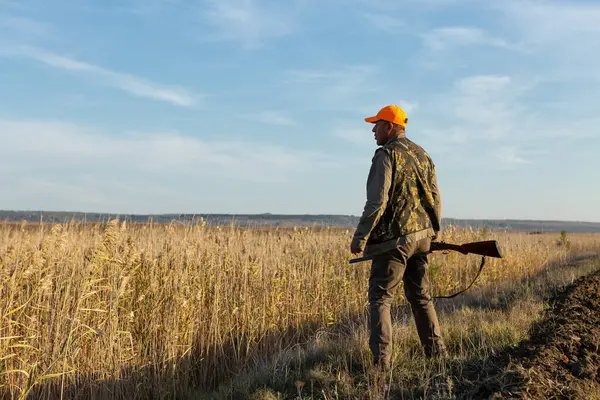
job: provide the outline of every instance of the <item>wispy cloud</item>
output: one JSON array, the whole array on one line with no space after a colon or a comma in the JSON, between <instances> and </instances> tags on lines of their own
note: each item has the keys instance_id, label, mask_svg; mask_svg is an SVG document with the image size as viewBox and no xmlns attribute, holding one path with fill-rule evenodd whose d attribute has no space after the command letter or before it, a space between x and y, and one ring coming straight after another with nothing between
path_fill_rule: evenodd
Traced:
<instances>
[{"instance_id":1,"label":"wispy cloud","mask_svg":"<svg viewBox=\"0 0 600 400\"><path fill-rule=\"evenodd\" d=\"M406 0L402 1L392 0L382 0L375 2L369 0L356 0L358 4L362 4L371 8L388 12L394 11L405 12L407 8L410 8L416 6L420 8L435 9L469 3L476 3L476 0Z\"/></svg>"},{"instance_id":2,"label":"wispy cloud","mask_svg":"<svg viewBox=\"0 0 600 400\"><path fill-rule=\"evenodd\" d=\"M478 136L482 138L494 138L498 136L504 137L506 130L511 129L517 119L525 113L527 107L517 100L526 92L532 88L534 82L523 83L519 81L515 81L512 77L499 75L478 75L460 79L454 83L455 91L446 99L454 116L464 123L474 126L485 127L479 131Z\"/></svg>"},{"instance_id":3,"label":"wispy cloud","mask_svg":"<svg viewBox=\"0 0 600 400\"><path fill-rule=\"evenodd\" d=\"M436 28L422 35L425 46L431 51L436 52L444 51L455 47L464 46L474 46L479 45L490 46L507 49L520 49L518 45L511 44L504 40L491 35L480 28L461 26Z\"/></svg>"},{"instance_id":4,"label":"wispy cloud","mask_svg":"<svg viewBox=\"0 0 600 400\"><path fill-rule=\"evenodd\" d=\"M584 34L595 34L590 38L598 39L600 35L600 26L598 22L600 18L600 4L576 0L567 2L551 0L542 2L530 0L509 0L490 4L491 8L498 10L507 16L512 24L527 33L527 39L549 43L554 40L564 41L569 40L569 36ZM560 16L560 23L556 23L556 16Z\"/></svg>"},{"instance_id":5,"label":"wispy cloud","mask_svg":"<svg viewBox=\"0 0 600 400\"><path fill-rule=\"evenodd\" d=\"M509 76L489 75L479 75L475 76L471 76L460 80L455 83L456 86L461 92L472 95L483 95L487 93L500 91L506 89L512 80Z\"/></svg>"},{"instance_id":6,"label":"wispy cloud","mask_svg":"<svg viewBox=\"0 0 600 400\"><path fill-rule=\"evenodd\" d=\"M379 71L375 65L351 65L349 66L341 66L336 69L317 69L295 70L288 71L284 80L284 84L288 85L290 92L293 96L300 97L304 103L303 108L325 110L351 111L355 112L365 107L365 104L372 104L381 97L377 94L384 90L376 77Z\"/></svg>"},{"instance_id":7,"label":"wispy cloud","mask_svg":"<svg viewBox=\"0 0 600 400\"><path fill-rule=\"evenodd\" d=\"M473 75L456 80L449 91L438 96L430 102L426 115L436 115L436 120L432 122L425 122L424 136L433 152L437 154L443 154L459 163L482 167L490 167L523 166L534 162L539 153L523 150L533 146L542 149L543 145L539 143L541 137L532 137L531 129L551 126L542 119L532 118L527 104L522 97L535 88L535 83L523 82L517 78L505 75Z\"/></svg>"},{"instance_id":8,"label":"wispy cloud","mask_svg":"<svg viewBox=\"0 0 600 400\"><path fill-rule=\"evenodd\" d=\"M289 71L289 82L310 85L316 85L327 88L339 94L344 95L352 92L364 90L370 79L376 71L376 67L369 65L355 65L353 66L347 66L334 70L295 70Z\"/></svg>"},{"instance_id":9,"label":"wispy cloud","mask_svg":"<svg viewBox=\"0 0 600 400\"><path fill-rule=\"evenodd\" d=\"M270 111L264 111L251 114L247 114L243 115L243 118L260 122L266 124L270 125L287 126L292 126L296 124L296 121L295 121L285 113L280 111L268 110Z\"/></svg>"},{"instance_id":10,"label":"wispy cloud","mask_svg":"<svg viewBox=\"0 0 600 400\"><path fill-rule=\"evenodd\" d=\"M545 102L541 101L532 104L529 99L544 96L547 92L543 79L498 75L474 75L457 80L449 91L440 95L431 104L431 108L440 111L440 116L465 128L464 131L469 139L488 140L515 140L521 143L536 144L543 140L560 136L573 139L591 137L595 130L591 128L597 124L598 118L581 114L578 118L572 117L577 115L577 104Z\"/></svg>"},{"instance_id":11,"label":"wispy cloud","mask_svg":"<svg viewBox=\"0 0 600 400\"><path fill-rule=\"evenodd\" d=\"M7 35L14 36L18 35L21 38L35 39L40 38L47 38L55 33L49 24L21 16L12 15L8 14L0 15L0 33L4 33L5 38Z\"/></svg>"},{"instance_id":12,"label":"wispy cloud","mask_svg":"<svg viewBox=\"0 0 600 400\"><path fill-rule=\"evenodd\" d=\"M382 13L373 13L369 12L364 14L366 21L376 29L383 31L387 33L402 33L406 27L406 23L402 19Z\"/></svg>"},{"instance_id":13,"label":"wispy cloud","mask_svg":"<svg viewBox=\"0 0 600 400\"><path fill-rule=\"evenodd\" d=\"M338 127L333 130L332 135L337 138L357 146L366 148L370 146L374 146L375 143L373 135L369 133L370 127L365 124L365 129L349 128L342 128Z\"/></svg>"},{"instance_id":14,"label":"wispy cloud","mask_svg":"<svg viewBox=\"0 0 600 400\"><path fill-rule=\"evenodd\" d=\"M495 153L496 158L500 160L503 164L512 166L517 165L528 164L532 162L524 158L520 155L521 151L517 148L510 146L506 146L500 148L496 150L496 155Z\"/></svg>"},{"instance_id":15,"label":"wispy cloud","mask_svg":"<svg viewBox=\"0 0 600 400\"><path fill-rule=\"evenodd\" d=\"M22 2L21 2L17 0L0 0L0 9L8 10L11 9L18 8L22 7Z\"/></svg>"},{"instance_id":16,"label":"wispy cloud","mask_svg":"<svg viewBox=\"0 0 600 400\"><path fill-rule=\"evenodd\" d=\"M179 1L177 0L123 0L121 7L123 7L129 12L136 15L145 16L154 15L162 12L166 10L171 7L178 5Z\"/></svg>"},{"instance_id":17,"label":"wispy cloud","mask_svg":"<svg viewBox=\"0 0 600 400\"><path fill-rule=\"evenodd\" d=\"M0 154L3 161L15 167L21 166L32 168L47 165L67 171L76 165L81 172L96 167L107 167L121 171L147 173L176 174L180 176L215 176L215 171L219 170L219 179L225 178L240 181L282 181L295 174L302 174L314 168L336 167L336 163L326 155L317 152L294 150L279 145L253 142L230 136L227 141L209 141L176 132L132 132L115 134L89 127L60 122L0 120L0 140L3 144Z\"/></svg>"},{"instance_id":18,"label":"wispy cloud","mask_svg":"<svg viewBox=\"0 0 600 400\"><path fill-rule=\"evenodd\" d=\"M212 31L205 39L212 41L234 41L239 42L245 47L249 49L260 47L266 39L276 38L290 34L295 27L291 17L293 5L288 2L267 2L267 4L254 0L207 0L202 9L204 20L211 26Z\"/></svg>"},{"instance_id":19,"label":"wispy cloud","mask_svg":"<svg viewBox=\"0 0 600 400\"><path fill-rule=\"evenodd\" d=\"M188 107L192 107L196 105L200 96L186 89L178 87L163 85L148 81L139 77L106 69L99 66L88 63L40 49L27 46L0 48L0 56L4 56L25 58L37 61L51 67L77 73L85 74L93 78L95 82L114 87L139 97L143 97L170 103L177 106Z\"/></svg>"},{"instance_id":20,"label":"wispy cloud","mask_svg":"<svg viewBox=\"0 0 600 400\"><path fill-rule=\"evenodd\" d=\"M567 149L577 149L597 136L598 118L572 118L573 108L567 104L562 104L558 113L555 105L541 102L532 105L529 99L545 95L547 89L538 81L504 75L474 75L457 80L450 90L430 100L424 113L426 119L429 114L436 117L424 122L424 128L418 132L435 155L442 154L452 166L462 165L474 168L526 169L532 165L544 162L550 153L561 154Z\"/></svg>"},{"instance_id":21,"label":"wispy cloud","mask_svg":"<svg viewBox=\"0 0 600 400\"><path fill-rule=\"evenodd\" d=\"M532 52L535 52L535 56L544 59L543 75L552 79L567 81L579 81L593 79L600 82L600 73L597 66L600 61L600 6L597 2L589 2L576 0L564 2L550 0L545 2L526 0L520 1L508 0L507 1L490 3L490 7L499 12L500 20L505 25L505 29L515 32ZM558 15L561 23L556 23Z\"/></svg>"},{"instance_id":22,"label":"wispy cloud","mask_svg":"<svg viewBox=\"0 0 600 400\"><path fill-rule=\"evenodd\" d=\"M302 212L309 203L319 207L319 200L314 198L298 200L308 193L318 189L323 175L332 174L336 176L347 169L344 160L318 151L295 149L280 144L264 143L233 136L220 140L207 140L177 132L113 132L82 125L51 121L0 119L0 170L5 171L0 178L0 183L7 191L0 201L0 208L19 209L50 209L130 213L165 212ZM305 182L299 188L295 182Z\"/></svg>"}]
</instances>

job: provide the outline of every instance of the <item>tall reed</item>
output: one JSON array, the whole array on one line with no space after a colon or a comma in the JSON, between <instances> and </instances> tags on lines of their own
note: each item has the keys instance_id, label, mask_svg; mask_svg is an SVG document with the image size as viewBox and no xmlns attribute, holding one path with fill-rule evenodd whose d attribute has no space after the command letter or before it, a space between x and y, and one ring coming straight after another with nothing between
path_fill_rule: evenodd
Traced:
<instances>
[{"instance_id":1,"label":"tall reed","mask_svg":"<svg viewBox=\"0 0 600 400\"><path fill-rule=\"evenodd\" d=\"M321 229L296 228L263 230L186 225L127 224L116 220L105 224L72 223L51 225L0 223L0 396L54 398L61 394L94 393L107 390L116 398L129 398L135 394L159 397L191 389L209 389L282 349L306 340L318 330L363 315L367 307L368 263L348 265L351 230L331 228ZM493 285L501 281L533 274L548 262L564 259L569 254L600 248L600 235L569 235L568 244L557 234L536 235L495 233L450 227L444 231L444 240L457 243L495 238L507 253L503 260L491 259L476 286ZM468 284L479 266L479 257L436 253L430 257L430 274L435 294L447 294ZM395 302L404 303L400 290Z\"/></svg>"}]
</instances>

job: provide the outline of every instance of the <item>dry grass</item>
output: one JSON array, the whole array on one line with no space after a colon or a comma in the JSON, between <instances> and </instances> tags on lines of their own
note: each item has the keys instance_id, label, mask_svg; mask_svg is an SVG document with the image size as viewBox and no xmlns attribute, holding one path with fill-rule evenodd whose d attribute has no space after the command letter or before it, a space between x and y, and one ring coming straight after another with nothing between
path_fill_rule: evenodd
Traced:
<instances>
[{"instance_id":1,"label":"dry grass","mask_svg":"<svg viewBox=\"0 0 600 400\"><path fill-rule=\"evenodd\" d=\"M116 398L183 396L198 390L215 388L240 371L257 368L273 357L282 357L292 345L314 339L316 332L335 332L337 326L363 329L369 264L348 265L351 230L255 230L167 225L128 225L114 221L106 225L30 225L0 224L0 396L23 398L29 395L41 398L106 395ZM490 260L477 285L481 288L498 288L502 283L533 275L550 261L561 262L570 254L600 249L600 235L569 235L570 244L560 242L559 235L495 234L469 230L447 229L442 239L457 243L496 238L507 252L504 260ZM446 294L467 284L478 268L479 258L454 254L433 254L430 272L436 294ZM467 325L478 326L477 318L497 318L488 312L477 317L468 317L448 335L463 335ZM482 340L514 341L521 333L482 333ZM414 334L403 350L419 358ZM399 294L396 305L405 303Z\"/></svg>"}]
</instances>

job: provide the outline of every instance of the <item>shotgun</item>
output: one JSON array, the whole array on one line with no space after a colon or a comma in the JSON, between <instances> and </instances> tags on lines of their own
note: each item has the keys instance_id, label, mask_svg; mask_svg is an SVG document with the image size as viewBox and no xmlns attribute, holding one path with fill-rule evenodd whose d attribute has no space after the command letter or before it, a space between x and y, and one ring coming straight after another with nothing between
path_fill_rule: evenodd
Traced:
<instances>
[{"instance_id":1,"label":"shotgun","mask_svg":"<svg viewBox=\"0 0 600 400\"><path fill-rule=\"evenodd\" d=\"M435 241L431 243L429 252L450 250L459 252L466 255L470 253L495 258L502 258L503 256L502 252L496 240L485 241L473 242L460 245L443 242L444 241L439 242ZM371 260L373 255L351 259L349 262L351 264Z\"/></svg>"}]
</instances>

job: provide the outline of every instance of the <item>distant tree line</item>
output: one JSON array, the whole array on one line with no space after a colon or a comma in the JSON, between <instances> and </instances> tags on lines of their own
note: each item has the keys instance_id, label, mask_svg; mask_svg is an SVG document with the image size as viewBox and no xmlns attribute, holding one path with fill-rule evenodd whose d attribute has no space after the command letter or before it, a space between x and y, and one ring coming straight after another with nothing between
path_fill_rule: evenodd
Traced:
<instances>
[{"instance_id":1,"label":"distant tree line","mask_svg":"<svg viewBox=\"0 0 600 400\"><path fill-rule=\"evenodd\" d=\"M170 223L191 224L196 224L204 221L206 224L220 226L261 227L290 227L294 226L325 227L337 227L354 228L359 221L359 217L350 215L316 214L300 214L296 215L278 214L161 214L154 215L136 214L119 214L43 211L0 211L0 221L20 222L25 221L32 222L63 223L72 221L83 222L105 222L117 217L121 220L134 223L145 223L150 222L162 224ZM566 221L520 220L494 220L445 218L442 222L443 227L451 226L467 227L497 231L517 231L538 234L563 231L572 233L595 232L600 232L600 222Z\"/></svg>"}]
</instances>

